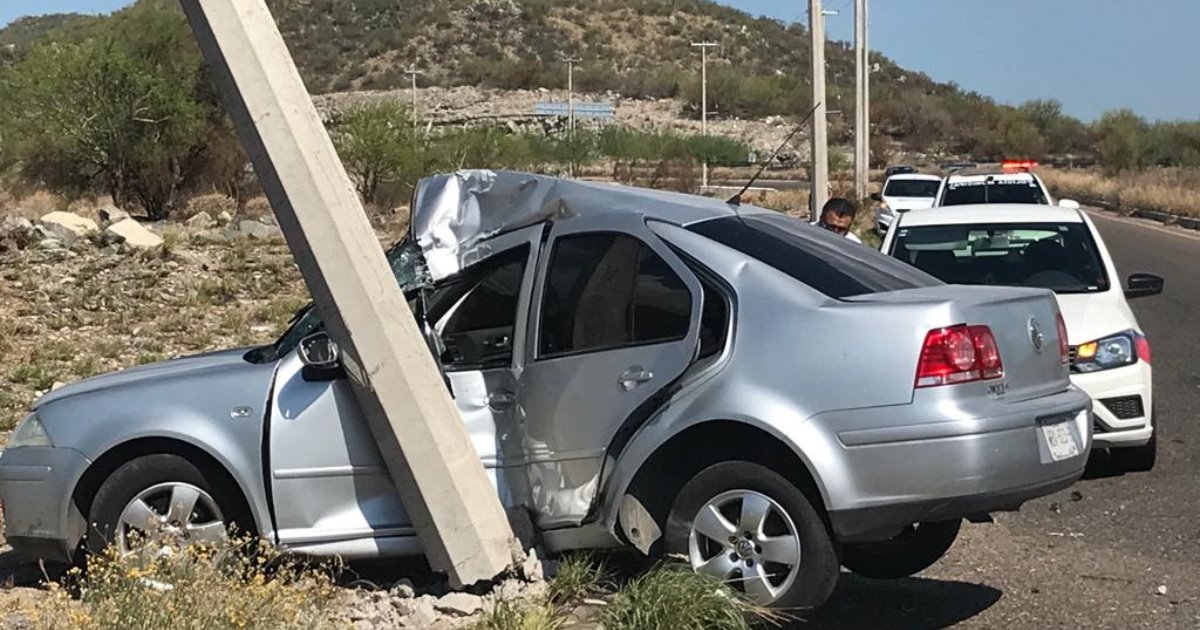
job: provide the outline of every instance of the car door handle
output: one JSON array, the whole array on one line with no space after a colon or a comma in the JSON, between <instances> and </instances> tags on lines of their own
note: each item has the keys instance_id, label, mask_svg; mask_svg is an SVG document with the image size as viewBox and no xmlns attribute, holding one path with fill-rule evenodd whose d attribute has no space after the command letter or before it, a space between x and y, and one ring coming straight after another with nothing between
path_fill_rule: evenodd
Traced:
<instances>
[{"instance_id":1,"label":"car door handle","mask_svg":"<svg viewBox=\"0 0 1200 630\"><path fill-rule=\"evenodd\" d=\"M504 391L489 393L487 400L489 407L497 410L512 407L516 401L516 397L515 393Z\"/></svg>"},{"instance_id":2,"label":"car door handle","mask_svg":"<svg viewBox=\"0 0 1200 630\"><path fill-rule=\"evenodd\" d=\"M618 383L626 391L631 391L641 384L650 381L653 377L653 373L639 366L633 366L623 373L620 377Z\"/></svg>"}]
</instances>

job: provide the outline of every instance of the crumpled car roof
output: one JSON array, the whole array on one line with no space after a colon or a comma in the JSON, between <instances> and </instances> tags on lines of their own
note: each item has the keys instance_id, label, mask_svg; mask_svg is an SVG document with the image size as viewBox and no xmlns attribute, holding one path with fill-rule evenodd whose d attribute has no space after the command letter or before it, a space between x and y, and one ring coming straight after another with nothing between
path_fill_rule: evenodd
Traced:
<instances>
[{"instance_id":1,"label":"crumpled car roof","mask_svg":"<svg viewBox=\"0 0 1200 630\"><path fill-rule=\"evenodd\" d=\"M734 207L719 199L605 183L567 179L511 171L461 170L454 173L431 176L419 182L413 206L410 227L411 235L421 247L432 278L438 280L454 275L468 264L476 247L493 236L536 223L604 213L630 212L679 225L735 214ZM747 205L740 205L736 212L747 213L766 211Z\"/></svg>"}]
</instances>

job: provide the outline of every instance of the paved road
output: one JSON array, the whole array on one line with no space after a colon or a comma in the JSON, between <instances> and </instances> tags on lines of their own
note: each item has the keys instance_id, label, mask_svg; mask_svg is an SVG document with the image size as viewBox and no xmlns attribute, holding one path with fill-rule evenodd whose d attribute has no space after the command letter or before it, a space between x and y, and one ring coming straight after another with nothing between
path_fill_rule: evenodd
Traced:
<instances>
[{"instance_id":1,"label":"paved road","mask_svg":"<svg viewBox=\"0 0 1200 630\"><path fill-rule=\"evenodd\" d=\"M802 627L891 629L984 628L1200 628L1200 360L1200 235L1099 215L1093 215L1123 277L1141 270L1167 278L1165 294L1131 303L1153 345L1156 400L1161 428L1158 466L1148 474L1120 474L1108 468L1104 452L1095 456L1086 479L1064 492L1029 503L1018 513L1000 515L995 524L969 525L947 557L919 577L893 582L874 582L845 575L829 607Z\"/></svg>"}]
</instances>

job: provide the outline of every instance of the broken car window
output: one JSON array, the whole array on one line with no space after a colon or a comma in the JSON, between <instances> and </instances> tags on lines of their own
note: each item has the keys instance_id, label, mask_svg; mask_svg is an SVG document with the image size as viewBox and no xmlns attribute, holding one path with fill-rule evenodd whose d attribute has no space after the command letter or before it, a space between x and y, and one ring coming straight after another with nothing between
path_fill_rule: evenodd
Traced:
<instances>
[{"instance_id":1,"label":"broken car window","mask_svg":"<svg viewBox=\"0 0 1200 630\"><path fill-rule=\"evenodd\" d=\"M661 257L639 240L625 234L595 233L561 238L555 244L543 297L539 337L539 353L541 357L682 339L687 334L691 313L691 294L682 280Z\"/></svg>"},{"instance_id":2,"label":"broken car window","mask_svg":"<svg viewBox=\"0 0 1200 630\"><path fill-rule=\"evenodd\" d=\"M516 321L519 296L530 248L525 245L493 257L466 270L460 275L438 287L430 296L428 317L437 322L444 349L442 361L447 370L510 365L512 358L512 342Z\"/></svg>"}]
</instances>

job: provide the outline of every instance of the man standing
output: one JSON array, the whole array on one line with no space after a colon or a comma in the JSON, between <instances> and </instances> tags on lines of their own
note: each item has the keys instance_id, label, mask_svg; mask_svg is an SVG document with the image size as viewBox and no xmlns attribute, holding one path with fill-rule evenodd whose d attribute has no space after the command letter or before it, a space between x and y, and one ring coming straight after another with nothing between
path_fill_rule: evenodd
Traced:
<instances>
[{"instance_id":1,"label":"man standing","mask_svg":"<svg viewBox=\"0 0 1200 630\"><path fill-rule=\"evenodd\" d=\"M816 223L818 226L843 236L857 243L861 243L860 239L850 231L858 208L855 203L847 199L839 197L833 197L828 200L822 209L820 217Z\"/></svg>"}]
</instances>

